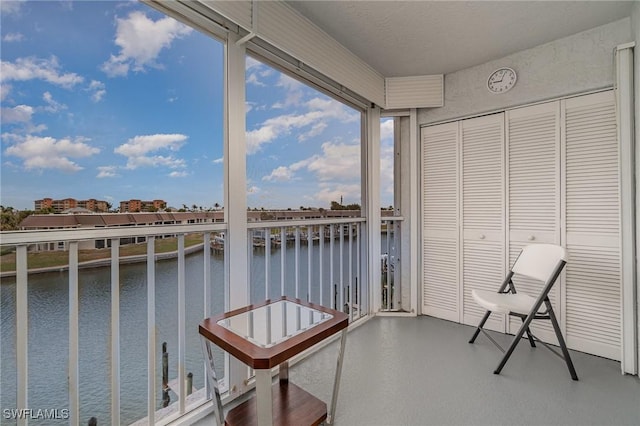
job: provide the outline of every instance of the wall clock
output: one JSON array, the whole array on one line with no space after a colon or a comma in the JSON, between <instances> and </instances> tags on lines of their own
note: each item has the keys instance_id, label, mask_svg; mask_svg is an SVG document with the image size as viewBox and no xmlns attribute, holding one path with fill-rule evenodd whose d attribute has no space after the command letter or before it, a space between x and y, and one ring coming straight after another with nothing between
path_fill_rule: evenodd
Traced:
<instances>
[{"instance_id":1,"label":"wall clock","mask_svg":"<svg viewBox=\"0 0 640 426\"><path fill-rule=\"evenodd\" d=\"M496 70L490 75L487 81L487 87L490 92L499 94L500 93L504 93L511 89L516 83L517 79L516 72L512 69L507 67L503 67Z\"/></svg>"}]
</instances>

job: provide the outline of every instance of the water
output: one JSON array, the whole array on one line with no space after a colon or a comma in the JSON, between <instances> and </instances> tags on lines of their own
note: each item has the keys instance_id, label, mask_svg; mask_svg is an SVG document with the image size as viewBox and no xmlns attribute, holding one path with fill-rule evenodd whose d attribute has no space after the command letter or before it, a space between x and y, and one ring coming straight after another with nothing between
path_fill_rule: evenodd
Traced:
<instances>
[{"instance_id":1,"label":"water","mask_svg":"<svg viewBox=\"0 0 640 426\"><path fill-rule=\"evenodd\" d=\"M67 271L29 275L28 290L29 335L28 340L28 406L33 409L69 409L68 396L69 293ZM111 272L109 267L79 270L79 323L80 423L85 425L90 417L96 416L101 424L111 424L111 344ZM128 424L146 416L147 394L147 302L146 263L120 265L120 337L121 423ZM178 311L177 300L177 258L156 262L156 384L156 407L161 408L161 343L167 341L170 356L169 379L177 378ZM324 242L322 299L320 299L318 241L312 246L311 283L308 282L308 246L302 245L298 257L299 279L297 289L295 279L295 248L291 245L285 249L285 294L330 306L333 293L331 283L340 283L339 259L339 243L336 238L334 245L334 277L329 281L329 242ZM197 327L204 314L203 251L186 256L186 372L194 372L193 386L199 389L204 386L203 360ZM14 278L6 278L0 287L1 315L0 346L0 409L16 408L16 352L15 307L16 287ZM265 290L265 249L254 249L251 258L251 276L250 297L252 303L264 300L266 295L277 298L281 293L281 258L283 251L275 247L271 252L269 289ZM214 315L224 311L224 256L213 254L207 257L211 265L212 296L209 302ZM350 276L355 288L357 270L356 243L354 238L351 260L353 266L349 272L349 244L344 241L342 277L346 294ZM31 420L31 424L67 424L66 420ZM222 354L218 350L215 361L218 374L222 376ZM0 412L0 424L16 424L3 418ZM366 300L366 286L362 286L362 299ZM171 394L172 402L176 401L176 396Z\"/></svg>"}]
</instances>

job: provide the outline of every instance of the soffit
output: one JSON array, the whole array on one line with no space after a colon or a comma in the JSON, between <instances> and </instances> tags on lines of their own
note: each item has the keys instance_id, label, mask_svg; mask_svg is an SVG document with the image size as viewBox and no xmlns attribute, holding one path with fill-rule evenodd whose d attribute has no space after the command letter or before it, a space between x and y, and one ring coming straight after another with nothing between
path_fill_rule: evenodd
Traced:
<instances>
[{"instance_id":1,"label":"soffit","mask_svg":"<svg viewBox=\"0 0 640 426\"><path fill-rule=\"evenodd\" d=\"M438 74L446 74L470 67L630 16L633 2L601 1L455 1L447 2L425 1L362 1L287 1L291 6L376 70L386 77Z\"/></svg>"}]
</instances>

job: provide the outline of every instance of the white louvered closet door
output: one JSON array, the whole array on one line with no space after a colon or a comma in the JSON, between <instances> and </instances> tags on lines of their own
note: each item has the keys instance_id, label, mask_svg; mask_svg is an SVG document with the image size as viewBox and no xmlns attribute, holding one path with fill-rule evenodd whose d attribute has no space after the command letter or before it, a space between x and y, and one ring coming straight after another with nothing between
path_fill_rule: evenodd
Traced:
<instances>
[{"instance_id":1,"label":"white louvered closet door","mask_svg":"<svg viewBox=\"0 0 640 426\"><path fill-rule=\"evenodd\" d=\"M560 101L506 111L507 165L507 191L508 263L511 267L524 246L537 243L560 244ZM543 282L517 275L513 279L517 291L536 297L542 290ZM551 343L558 344L550 321L534 321L531 330L538 338ZM562 279L556 283L549 296L560 323L562 323L561 292ZM508 327L510 333L515 334L523 323L518 317L510 317Z\"/></svg>"},{"instance_id":2,"label":"white louvered closet door","mask_svg":"<svg viewBox=\"0 0 640 426\"><path fill-rule=\"evenodd\" d=\"M566 244L569 254L566 276L566 311L565 315L567 344L571 348L613 359L620 360L621 330L620 315L621 289L619 161L614 92L608 91L600 93L578 97L562 101L565 117L565 166L566 186L565 190Z\"/></svg>"},{"instance_id":3,"label":"white louvered closet door","mask_svg":"<svg viewBox=\"0 0 640 426\"><path fill-rule=\"evenodd\" d=\"M422 313L453 321L459 321L458 248L458 122L422 128L421 132L422 154Z\"/></svg>"},{"instance_id":4,"label":"white louvered closet door","mask_svg":"<svg viewBox=\"0 0 640 426\"><path fill-rule=\"evenodd\" d=\"M473 289L497 291L505 276L504 229L504 113L478 118L460 121L462 173L461 184L462 203L461 207L462 227L462 258L461 279L463 286L463 323L476 326L486 311L475 303L471 293ZM484 327L504 331L504 318L493 313Z\"/></svg>"}]
</instances>

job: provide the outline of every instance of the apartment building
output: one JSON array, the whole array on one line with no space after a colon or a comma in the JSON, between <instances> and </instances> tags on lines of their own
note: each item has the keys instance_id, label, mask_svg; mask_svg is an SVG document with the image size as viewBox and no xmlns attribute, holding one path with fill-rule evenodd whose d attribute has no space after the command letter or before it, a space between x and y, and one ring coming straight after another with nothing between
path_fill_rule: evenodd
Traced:
<instances>
[{"instance_id":1,"label":"apartment building","mask_svg":"<svg viewBox=\"0 0 640 426\"><path fill-rule=\"evenodd\" d=\"M73 198L58 199L46 198L34 201L34 210L37 211L52 209L54 213L61 213L74 208L83 208L95 212L107 212L109 209L109 203L106 201L93 199L81 200L77 200Z\"/></svg>"},{"instance_id":2,"label":"apartment building","mask_svg":"<svg viewBox=\"0 0 640 426\"><path fill-rule=\"evenodd\" d=\"M154 211L161 210L167 207L166 201L157 199L150 201L145 201L137 199L133 199L126 201L120 201L120 213L129 212L134 213L132 212Z\"/></svg>"}]
</instances>

